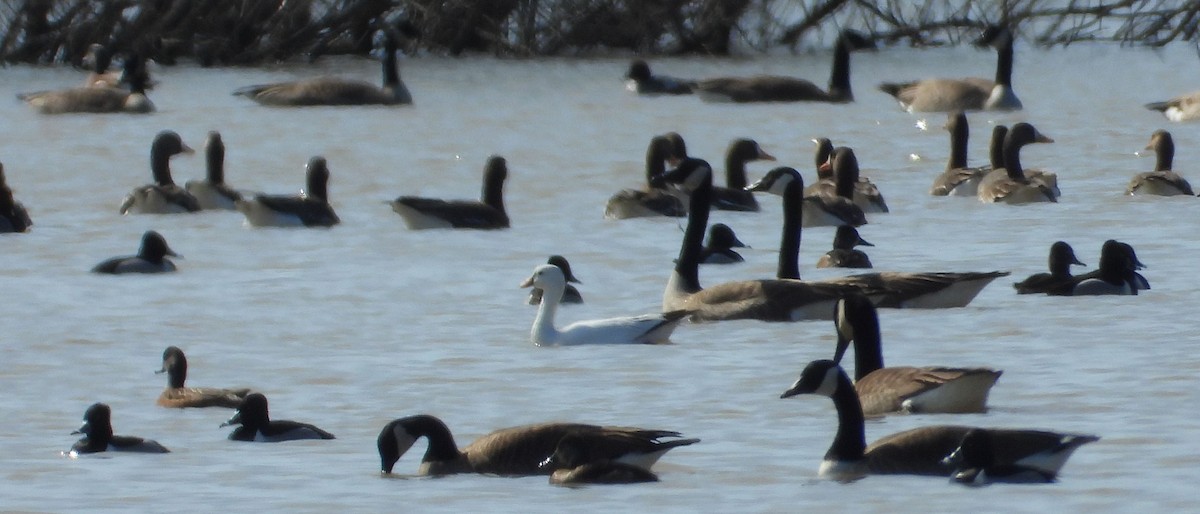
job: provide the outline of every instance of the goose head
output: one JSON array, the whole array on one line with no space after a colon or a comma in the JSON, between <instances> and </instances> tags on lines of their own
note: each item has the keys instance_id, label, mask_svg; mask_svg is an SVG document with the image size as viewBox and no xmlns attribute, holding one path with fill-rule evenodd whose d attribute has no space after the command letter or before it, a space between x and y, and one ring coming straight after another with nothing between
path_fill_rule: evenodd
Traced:
<instances>
[{"instance_id":1,"label":"goose head","mask_svg":"<svg viewBox=\"0 0 1200 514\"><path fill-rule=\"evenodd\" d=\"M563 269L553 264L544 264L536 267L530 277L520 284L521 288L535 287L548 292L553 291L559 292L558 296L551 296L552 298L561 297L561 291L566 287L566 280Z\"/></svg>"},{"instance_id":2,"label":"goose head","mask_svg":"<svg viewBox=\"0 0 1200 514\"><path fill-rule=\"evenodd\" d=\"M1153 150L1157 161L1154 171L1162 171L1171 170L1173 164L1174 146L1173 139L1169 131L1159 129L1155 131L1152 135L1148 145L1145 148L1145 150Z\"/></svg>"},{"instance_id":3,"label":"goose head","mask_svg":"<svg viewBox=\"0 0 1200 514\"><path fill-rule=\"evenodd\" d=\"M803 394L816 394L832 398L837 391L843 381L849 384L849 379L839 365L832 360L822 360L814 360L806 366L797 380L788 390L781 394L780 398L787 398Z\"/></svg>"},{"instance_id":4,"label":"goose head","mask_svg":"<svg viewBox=\"0 0 1200 514\"><path fill-rule=\"evenodd\" d=\"M997 49L1012 43L1013 36L1009 28L1003 25L989 25L984 30L979 37L971 43L978 48L987 48L989 47Z\"/></svg>"},{"instance_id":5,"label":"goose head","mask_svg":"<svg viewBox=\"0 0 1200 514\"><path fill-rule=\"evenodd\" d=\"M164 130L157 134L152 144L151 153L151 167L157 185L174 185L168 165L169 160L172 156L180 154L193 154L193 150L183 142L179 134L171 130Z\"/></svg>"},{"instance_id":6,"label":"goose head","mask_svg":"<svg viewBox=\"0 0 1200 514\"><path fill-rule=\"evenodd\" d=\"M656 187L662 187L667 184L672 185L686 191L694 191L705 185L711 186L712 180L712 168L705 160L693 158L684 158L677 167L655 178L651 183Z\"/></svg>"},{"instance_id":7,"label":"goose head","mask_svg":"<svg viewBox=\"0 0 1200 514\"><path fill-rule=\"evenodd\" d=\"M764 177L752 184L746 187L746 190L756 192L766 192L777 195L783 196L791 184L798 184L799 188L803 189L803 180L799 172L793 168L789 167L777 167L768 172Z\"/></svg>"}]
</instances>

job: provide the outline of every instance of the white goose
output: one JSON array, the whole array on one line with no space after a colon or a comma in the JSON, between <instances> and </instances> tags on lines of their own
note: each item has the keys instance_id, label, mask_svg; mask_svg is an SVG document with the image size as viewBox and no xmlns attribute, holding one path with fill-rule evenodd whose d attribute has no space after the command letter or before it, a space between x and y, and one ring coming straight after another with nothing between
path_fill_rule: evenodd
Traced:
<instances>
[{"instance_id":1,"label":"white goose","mask_svg":"<svg viewBox=\"0 0 1200 514\"><path fill-rule=\"evenodd\" d=\"M531 341L538 346L597 344L653 344L666 343L671 333L691 311L681 310L639 316L580 321L560 329L555 327L554 319L566 282L562 269L554 265L544 264L535 268L533 273L520 287L535 287L544 290L543 298L531 330Z\"/></svg>"}]
</instances>

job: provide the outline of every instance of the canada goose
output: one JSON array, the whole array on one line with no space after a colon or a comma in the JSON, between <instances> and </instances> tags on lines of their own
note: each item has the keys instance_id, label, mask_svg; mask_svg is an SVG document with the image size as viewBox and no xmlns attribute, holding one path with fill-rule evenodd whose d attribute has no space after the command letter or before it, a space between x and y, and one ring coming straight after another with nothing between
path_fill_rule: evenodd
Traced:
<instances>
[{"instance_id":1,"label":"canada goose","mask_svg":"<svg viewBox=\"0 0 1200 514\"><path fill-rule=\"evenodd\" d=\"M262 393L250 393L243 400L233 415L225 422L220 425L221 428L234 425L241 425L228 436L228 440L258 442L277 442L307 439L335 439L334 435L310 424L291 421L274 421L269 419L267 398Z\"/></svg>"},{"instance_id":2,"label":"canada goose","mask_svg":"<svg viewBox=\"0 0 1200 514\"><path fill-rule=\"evenodd\" d=\"M1071 295L1076 282L1070 271L1070 265L1086 265L1079 261L1070 245L1063 241L1057 241L1050 247L1048 262L1050 272L1033 274L1024 280L1013 285L1018 294L1044 293L1050 295Z\"/></svg>"},{"instance_id":3,"label":"canada goose","mask_svg":"<svg viewBox=\"0 0 1200 514\"><path fill-rule=\"evenodd\" d=\"M864 416L871 416L897 412L912 413L972 413L985 412L988 393L1003 372L986 368L914 367L884 367L879 320L875 306L866 298L860 295L849 295L837 301L834 324L837 332L837 343L833 362L840 363L852 340L855 354L855 386Z\"/></svg>"},{"instance_id":4,"label":"canada goose","mask_svg":"<svg viewBox=\"0 0 1200 514\"><path fill-rule=\"evenodd\" d=\"M31 220L25 207L14 199L12 191L7 184L2 162L0 165L0 233L14 233L26 232L32 224Z\"/></svg>"},{"instance_id":5,"label":"canada goose","mask_svg":"<svg viewBox=\"0 0 1200 514\"><path fill-rule=\"evenodd\" d=\"M168 373L168 387L159 395L156 404L163 407L179 408L194 407L218 407L237 408L241 403L246 395L252 392L247 388L231 389L196 387L185 387L185 383L187 372L187 360L182 350L174 346L170 346L164 350L162 357L162 367L155 374Z\"/></svg>"},{"instance_id":6,"label":"canada goose","mask_svg":"<svg viewBox=\"0 0 1200 514\"><path fill-rule=\"evenodd\" d=\"M992 166L968 167L968 155L969 126L965 113L959 111L950 114L945 127L950 134L950 154L945 171L936 178L929 193L934 196L978 196L978 186L983 177L997 166L1003 169L1002 153L999 154L999 160L996 159L997 149L1002 152L1004 138L1007 133L1007 127L998 124L993 131L992 142Z\"/></svg>"},{"instance_id":7,"label":"canada goose","mask_svg":"<svg viewBox=\"0 0 1200 514\"><path fill-rule=\"evenodd\" d=\"M879 89L896 98L904 110L911 112L939 112L989 110L1012 111L1022 109L1022 105L1012 88L1012 76L1014 36L1007 27L994 25L988 27L973 44L978 47L989 46L997 50L997 67L994 81L978 78L950 79L928 79L904 83L882 83Z\"/></svg>"},{"instance_id":8,"label":"canada goose","mask_svg":"<svg viewBox=\"0 0 1200 514\"><path fill-rule=\"evenodd\" d=\"M550 478L550 483L562 485L587 484L613 484L657 482L658 478L653 472L638 466L606 459L596 460L589 454L587 439L569 433L559 441L552 455L540 464L541 467L549 467L554 470Z\"/></svg>"},{"instance_id":9,"label":"canada goose","mask_svg":"<svg viewBox=\"0 0 1200 514\"><path fill-rule=\"evenodd\" d=\"M1056 179L1050 172L1039 175L1026 174L1021 165L1019 154L1022 147L1031 143L1052 143L1054 140L1042 134L1030 124L1022 122L1015 125L1010 129L1005 139L1004 150L1004 168L991 171L980 182L978 189L978 198L984 203L998 203L1019 204L1035 202L1057 202Z\"/></svg>"},{"instance_id":10,"label":"canada goose","mask_svg":"<svg viewBox=\"0 0 1200 514\"><path fill-rule=\"evenodd\" d=\"M83 83L83 87L106 87L113 88L120 87L122 83L122 72L110 69L113 54L103 45L97 43L90 46L83 59L84 66L91 69Z\"/></svg>"},{"instance_id":11,"label":"canada goose","mask_svg":"<svg viewBox=\"0 0 1200 514\"><path fill-rule=\"evenodd\" d=\"M627 89L632 92L646 96L691 94L695 85L695 81L684 80L662 75L653 75L648 64L642 59L632 61L625 76Z\"/></svg>"},{"instance_id":12,"label":"canada goose","mask_svg":"<svg viewBox=\"0 0 1200 514\"><path fill-rule=\"evenodd\" d=\"M806 197L820 195L839 196L838 189L839 180L845 180L852 184L850 199L864 212L888 213L889 209L883 196L878 187L867 178L859 176L857 167L850 169L843 169L840 176L834 171L833 158L835 151L831 141L826 137L812 140L817 145L816 156L816 163L818 179L814 184L807 187L804 192Z\"/></svg>"},{"instance_id":13,"label":"canada goose","mask_svg":"<svg viewBox=\"0 0 1200 514\"><path fill-rule=\"evenodd\" d=\"M185 182L185 190L194 196L202 209L225 210L234 210L236 202L242 199L241 194L236 190L228 186L224 181L224 163L225 147L218 131L209 131L205 146L207 175L205 180L196 180Z\"/></svg>"},{"instance_id":14,"label":"canada goose","mask_svg":"<svg viewBox=\"0 0 1200 514\"><path fill-rule=\"evenodd\" d=\"M550 475L555 469L554 465L541 466L555 451L560 441L568 435L576 436L577 448L589 455L588 461L610 460L649 469L667 450L696 443L700 439L675 439L664 441L660 439L681 437L680 432L624 427L612 427L573 423L542 423L501 429L480 437L466 447L459 449L448 427L439 419L430 415L415 415L394 420L382 429L377 440L382 473L390 474L399 458L421 437L427 438L428 445L418 471L419 475L442 475L462 473L481 473L508 476Z\"/></svg>"},{"instance_id":15,"label":"canada goose","mask_svg":"<svg viewBox=\"0 0 1200 514\"><path fill-rule=\"evenodd\" d=\"M306 189L299 195L272 195L258 194L249 199L244 198L235 202L236 209L244 215L249 225L259 227L330 227L341 222L328 200L328 183L330 175L326 159L322 156L313 156L308 162L306 168Z\"/></svg>"},{"instance_id":16,"label":"canada goose","mask_svg":"<svg viewBox=\"0 0 1200 514\"><path fill-rule=\"evenodd\" d=\"M1145 150L1155 150L1156 162L1154 171L1137 174L1132 178L1127 187L1126 195L1143 194L1167 196L1180 195L1196 196L1188 181L1173 171L1172 166L1174 151L1173 139L1169 131L1159 129L1154 132Z\"/></svg>"},{"instance_id":17,"label":"canada goose","mask_svg":"<svg viewBox=\"0 0 1200 514\"><path fill-rule=\"evenodd\" d=\"M124 62L125 75L132 78L128 89L120 87L78 87L67 89L18 94L18 98L44 114L87 113L130 113L141 114L154 112L154 104L145 96L146 86L143 74L140 70L142 62L139 56L132 56Z\"/></svg>"},{"instance_id":18,"label":"canada goose","mask_svg":"<svg viewBox=\"0 0 1200 514\"><path fill-rule=\"evenodd\" d=\"M80 428L70 434L81 434L85 436L72 445L70 456L110 451L149 453L170 453L167 448L155 441L139 437L114 435L111 423L111 408L105 403L94 403L86 410Z\"/></svg>"},{"instance_id":19,"label":"canada goose","mask_svg":"<svg viewBox=\"0 0 1200 514\"><path fill-rule=\"evenodd\" d=\"M747 182L745 166L748 161L759 160L776 161L775 157L763 150L758 143L752 139L735 139L730 145L726 154L726 187L713 186L713 200L712 207L721 210L758 212L760 208L752 193L745 190Z\"/></svg>"},{"instance_id":20,"label":"canada goose","mask_svg":"<svg viewBox=\"0 0 1200 514\"><path fill-rule=\"evenodd\" d=\"M838 414L838 428L833 442L822 462L818 473L823 477L846 480L858 478L867 474L911 474L949 477L955 467L942 461L958 446L964 435L974 427L947 425L927 426L893 434L877 440L868 447L865 441L864 417L858 395L846 373L832 360L816 360L807 365L794 385L782 394L781 399L803 394L819 394L832 399ZM1078 446L1100 439L1095 436L1020 429L986 429L992 437L996 462L1017 464L1057 472Z\"/></svg>"},{"instance_id":21,"label":"canada goose","mask_svg":"<svg viewBox=\"0 0 1200 514\"><path fill-rule=\"evenodd\" d=\"M1010 275L1010 271L993 271L989 272L879 272L858 274L823 280L817 283L848 286L887 291L880 297L871 299L876 306L884 308L905 308L936 309L965 307L989 284L998 278Z\"/></svg>"},{"instance_id":22,"label":"canada goose","mask_svg":"<svg viewBox=\"0 0 1200 514\"><path fill-rule=\"evenodd\" d=\"M560 302L564 304L576 304L583 303L583 299L577 288L570 283L582 283L573 274L569 263L566 258L560 255L553 255L548 258L547 263L559 267L563 272L566 283ZM543 290L539 288L535 287L531 289L527 302L530 305L537 305L541 303L543 296Z\"/></svg>"},{"instance_id":23,"label":"canada goose","mask_svg":"<svg viewBox=\"0 0 1200 514\"><path fill-rule=\"evenodd\" d=\"M623 219L639 217L665 216L680 217L687 215L685 205L680 196L663 188L649 186L650 181L665 172L665 162L673 155L672 143L668 136L654 136L647 149L645 169L647 186L645 190L625 189L615 194L607 201L604 216L608 219ZM682 138L678 138L682 146ZM686 146L682 151L686 153Z\"/></svg>"},{"instance_id":24,"label":"canada goose","mask_svg":"<svg viewBox=\"0 0 1200 514\"><path fill-rule=\"evenodd\" d=\"M200 211L200 206L196 198L190 193L176 184L172 179L169 162L171 157L178 154L192 154L193 150L184 143L175 131L165 130L158 133L153 141L150 156L151 170L155 183L137 187L124 198L119 210L120 214L163 214L193 212Z\"/></svg>"},{"instance_id":25,"label":"canada goose","mask_svg":"<svg viewBox=\"0 0 1200 514\"><path fill-rule=\"evenodd\" d=\"M779 266L781 270L777 280L749 280L728 282L705 288L701 288L698 277L699 262L704 234L708 222L711 187L711 169L704 160L687 158L676 169L664 176L663 181L695 183L689 207L689 216L679 256L664 291L663 311L690 310L694 320L756 319L766 321L795 321L830 318L835 300L850 291L861 291L861 287L854 285L817 284L800 281L796 259L801 237L802 213L796 204L802 202L803 181L794 169L788 168L778 173L774 169L768 176L785 174L794 178L768 182L764 180L750 186L751 191L769 190L783 196L784 223ZM879 291L862 291L868 294Z\"/></svg>"},{"instance_id":26,"label":"canada goose","mask_svg":"<svg viewBox=\"0 0 1200 514\"><path fill-rule=\"evenodd\" d=\"M508 174L506 160L499 156L491 156L486 163L483 180L483 189L480 201L454 200L450 201L412 196L400 196L391 203L393 210L400 215L409 229L415 230L442 228L491 229L509 228L510 222L505 210L503 199L503 186Z\"/></svg>"},{"instance_id":27,"label":"canada goose","mask_svg":"<svg viewBox=\"0 0 1200 514\"><path fill-rule=\"evenodd\" d=\"M850 80L850 51L874 48L874 43L865 36L850 30L843 30L835 47L828 92L807 80L782 76L757 76L746 78L716 78L699 81L694 91L702 100L710 102L784 102L807 101L838 103L853 102Z\"/></svg>"},{"instance_id":28,"label":"canada goose","mask_svg":"<svg viewBox=\"0 0 1200 514\"><path fill-rule=\"evenodd\" d=\"M739 240L733 230L725 224L717 223L709 227L707 240L701 252L700 264L728 264L744 262L744 258L732 248L746 248L745 244Z\"/></svg>"},{"instance_id":29,"label":"canada goose","mask_svg":"<svg viewBox=\"0 0 1200 514\"><path fill-rule=\"evenodd\" d=\"M1110 239L1103 243L1098 269L1090 273L1074 277L1075 282L1070 294L1074 296L1103 295L1137 295L1139 289L1147 289L1150 287L1140 287L1145 279L1136 272L1140 264L1137 260L1135 255L1131 255L1132 247L1120 242Z\"/></svg>"},{"instance_id":30,"label":"canada goose","mask_svg":"<svg viewBox=\"0 0 1200 514\"><path fill-rule=\"evenodd\" d=\"M1200 91L1198 91L1176 97L1170 100L1145 104L1146 108L1161 112L1168 120L1177 122L1188 121L1200 118Z\"/></svg>"},{"instance_id":31,"label":"canada goose","mask_svg":"<svg viewBox=\"0 0 1200 514\"><path fill-rule=\"evenodd\" d=\"M92 273L113 274L138 273L156 273L176 271L176 265L165 256L181 257L168 247L162 235L150 229L143 234L138 254L134 256L113 257L98 264L91 269Z\"/></svg>"},{"instance_id":32,"label":"canada goose","mask_svg":"<svg viewBox=\"0 0 1200 514\"><path fill-rule=\"evenodd\" d=\"M837 228L833 243L833 249L826 253L818 260L816 267L821 268L872 268L869 256L864 252L853 247L858 246L875 246L862 238L854 227L847 225L842 225Z\"/></svg>"},{"instance_id":33,"label":"canada goose","mask_svg":"<svg viewBox=\"0 0 1200 514\"><path fill-rule=\"evenodd\" d=\"M246 97L262 105L282 107L293 106L397 105L408 105L413 103L411 94L400 78L397 63L397 43L393 35L384 31L383 83L382 87L363 81L327 76L298 81L248 86L234 90L233 95Z\"/></svg>"},{"instance_id":34,"label":"canada goose","mask_svg":"<svg viewBox=\"0 0 1200 514\"><path fill-rule=\"evenodd\" d=\"M834 161L832 167L835 178L835 189L833 195L820 192L814 195L803 197L803 227L836 226L844 225L861 226L868 223L863 209L853 201L854 185L857 181L858 166L852 150L842 147L846 151L842 152L835 150L830 160ZM783 168L776 168L759 182L772 182L780 180L793 180L800 179L799 174L786 173L781 175ZM843 158L838 158L839 153Z\"/></svg>"},{"instance_id":35,"label":"canada goose","mask_svg":"<svg viewBox=\"0 0 1200 514\"><path fill-rule=\"evenodd\" d=\"M1056 472L1035 467L1013 464L997 463L990 434L987 430L971 429L964 435L960 445L943 461L954 468L951 477L952 482L970 485L985 485L993 483L1051 483L1056 481Z\"/></svg>"},{"instance_id":36,"label":"canada goose","mask_svg":"<svg viewBox=\"0 0 1200 514\"><path fill-rule=\"evenodd\" d=\"M535 268L532 275L519 286L541 288L545 293L531 330L531 340L536 346L598 344L658 344L667 343L670 335L678 325L690 312L683 310L637 316L580 321L559 329L554 326L554 319L566 282L561 267L545 263Z\"/></svg>"}]
</instances>

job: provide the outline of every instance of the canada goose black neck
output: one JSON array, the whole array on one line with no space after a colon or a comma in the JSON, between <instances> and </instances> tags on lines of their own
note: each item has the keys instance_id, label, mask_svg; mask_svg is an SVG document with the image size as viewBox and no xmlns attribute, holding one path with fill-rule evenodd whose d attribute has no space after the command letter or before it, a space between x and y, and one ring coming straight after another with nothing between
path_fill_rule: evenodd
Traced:
<instances>
[{"instance_id":1,"label":"canada goose black neck","mask_svg":"<svg viewBox=\"0 0 1200 514\"><path fill-rule=\"evenodd\" d=\"M667 174L677 181L687 180L682 176L692 173L703 173L704 176L695 189L691 191L688 209L688 218L680 253L676 261L675 270L682 281L682 288L690 294L701 290L698 276L700 259L703 249L703 241L707 227L711 207L712 185L711 169L706 161L689 157L682 161L679 167Z\"/></svg>"},{"instance_id":2,"label":"canada goose black neck","mask_svg":"<svg viewBox=\"0 0 1200 514\"><path fill-rule=\"evenodd\" d=\"M1022 146L1034 141L1034 135L1036 132L1031 125L1024 123L1018 123L1008 133L1005 138L1004 149L1004 166L1009 177L1015 181L1022 183L1027 183L1021 164L1019 155Z\"/></svg>"},{"instance_id":3,"label":"canada goose black neck","mask_svg":"<svg viewBox=\"0 0 1200 514\"><path fill-rule=\"evenodd\" d=\"M397 53L397 45L393 37L389 35L385 35L384 40L384 48L383 83L385 87L396 87L400 85L400 79L398 69L396 53Z\"/></svg>"},{"instance_id":4,"label":"canada goose black neck","mask_svg":"<svg viewBox=\"0 0 1200 514\"><path fill-rule=\"evenodd\" d=\"M128 83L131 93L136 94L145 95L148 84L148 75L144 68L144 60L141 55L136 53L130 55L123 64L122 80Z\"/></svg>"},{"instance_id":5,"label":"canada goose black neck","mask_svg":"<svg viewBox=\"0 0 1200 514\"><path fill-rule=\"evenodd\" d=\"M781 399L801 394L818 394L830 397L838 414L838 427L834 440L824 458L828 461L860 461L864 459L866 445L865 438L864 417L860 400L852 382L842 369L833 360L814 360L807 365L792 388L782 394Z\"/></svg>"},{"instance_id":6,"label":"canada goose black neck","mask_svg":"<svg viewBox=\"0 0 1200 514\"><path fill-rule=\"evenodd\" d=\"M737 139L731 145L727 152L725 164L726 168L726 186L731 189L744 189L747 184L745 167L747 161L760 158L761 153L756 142L748 139Z\"/></svg>"},{"instance_id":7,"label":"canada goose black neck","mask_svg":"<svg viewBox=\"0 0 1200 514\"><path fill-rule=\"evenodd\" d=\"M962 111L950 114L946 128L950 132L951 148L951 153L946 168L948 170L952 170L966 168L968 163L967 158L968 153L969 127L966 115Z\"/></svg>"},{"instance_id":8,"label":"canada goose black neck","mask_svg":"<svg viewBox=\"0 0 1200 514\"><path fill-rule=\"evenodd\" d=\"M150 156L152 173L156 183L161 186L174 185L169 166L169 161L172 156L181 153L190 153L191 149L184 145L179 135L173 131L167 130L159 133L153 141Z\"/></svg>"},{"instance_id":9,"label":"canada goose black neck","mask_svg":"<svg viewBox=\"0 0 1200 514\"><path fill-rule=\"evenodd\" d=\"M1014 52L1014 38L1009 29L1002 27L999 28L993 27L997 32L987 44L996 47L998 56L996 73L995 78L995 84L999 86L1011 87L1012 83L1012 76Z\"/></svg>"},{"instance_id":10,"label":"canada goose black neck","mask_svg":"<svg viewBox=\"0 0 1200 514\"><path fill-rule=\"evenodd\" d=\"M1147 150L1153 149L1156 153L1156 160L1155 171L1167 171L1172 170L1173 163L1174 149L1173 139L1170 133L1165 130L1157 130L1152 136L1150 145L1147 146Z\"/></svg>"},{"instance_id":11,"label":"canada goose black neck","mask_svg":"<svg viewBox=\"0 0 1200 514\"><path fill-rule=\"evenodd\" d=\"M675 161L681 161L688 157L688 153L685 140L678 132L669 132L664 135L670 143L670 150L669 154L671 159Z\"/></svg>"},{"instance_id":12,"label":"canada goose black neck","mask_svg":"<svg viewBox=\"0 0 1200 514\"><path fill-rule=\"evenodd\" d=\"M672 146L670 140L665 136L655 136L651 141L647 149L645 166L647 183L651 182L666 171L666 160L671 157L672 151Z\"/></svg>"},{"instance_id":13,"label":"canada goose black neck","mask_svg":"<svg viewBox=\"0 0 1200 514\"><path fill-rule=\"evenodd\" d=\"M220 134L216 131L210 131L206 143L206 157L207 175L208 181L214 184L220 184L224 183L224 166L225 148Z\"/></svg>"},{"instance_id":14,"label":"canada goose black neck","mask_svg":"<svg viewBox=\"0 0 1200 514\"><path fill-rule=\"evenodd\" d=\"M163 364L162 368L159 372L164 372L168 374L168 385L172 388L183 388L185 383L187 372L187 360L182 350L174 346L170 346L163 352Z\"/></svg>"},{"instance_id":15,"label":"canada goose black neck","mask_svg":"<svg viewBox=\"0 0 1200 514\"><path fill-rule=\"evenodd\" d=\"M838 301L835 316L835 325L837 329L838 339L834 358L834 362L840 362L851 341L853 341L855 354L855 380L861 380L872 372L884 367L881 345L880 327L876 308L866 297L855 294L846 297Z\"/></svg>"},{"instance_id":16,"label":"canada goose black neck","mask_svg":"<svg viewBox=\"0 0 1200 514\"><path fill-rule=\"evenodd\" d=\"M1072 276L1070 269L1070 265L1085 265L1079 261L1070 245L1063 241L1057 241L1052 246L1049 255L1049 260L1048 264L1052 276L1064 278Z\"/></svg>"},{"instance_id":17,"label":"canada goose black neck","mask_svg":"<svg viewBox=\"0 0 1200 514\"><path fill-rule=\"evenodd\" d=\"M12 191L7 184L2 162L0 165L0 216L9 216L13 211L15 204L15 200Z\"/></svg>"},{"instance_id":18,"label":"canada goose black neck","mask_svg":"<svg viewBox=\"0 0 1200 514\"><path fill-rule=\"evenodd\" d=\"M828 87L830 100L838 102L850 102L854 100L850 82L850 53L854 45L851 38L858 36L847 31L842 32L835 47L834 58Z\"/></svg>"},{"instance_id":19,"label":"canada goose black neck","mask_svg":"<svg viewBox=\"0 0 1200 514\"><path fill-rule=\"evenodd\" d=\"M429 415L417 415L400 420L403 427L415 438L423 436L427 438L428 444L426 452L422 458L422 462L450 461L459 458L461 454L449 429L440 419Z\"/></svg>"},{"instance_id":20,"label":"canada goose black neck","mask_svg":"<svg viewBox=\"0 0 1200 514\"><path fill-rule=\"evenodd\" d=\"M804 182L797 171L793 180L787 184L783 197L783 204L784 219L780 253L777 270L777 279L800 279L799 260L799 252L802 236L802 209Z\"/></svg>"},{"instance_id":21,"label":"canada goose black neck","mask_svg":"<svg viewBox=\"0 0 1200 514\"><path fill-rule=\"evenodd\" d=\"M834 172L837 195L852 200L855 186L859 179L859 166L853 150L847 147L839 147L834 151L833 158Z\"/></svg>"},{"instance_id":22,"label":"canada goose black neck","mask_svg":"<svg viewBox=\"0 0 1200 514\"><path fill-rule=\"evenodd\" d=\"M329 177L329 172L326 159L321 156L314 156L309 161L307 165L306 182L306 194L325 202L328 202L327 190Z\"/></svg>"},{"instance_id":23,"label":"canada goose black neck","mask_svg":"<svg viewBox=\"0 0 1200 514\"><path fill-rule=\"evenodd\" d=\"M1005 167L1004 156L1004 145L1008 131L1007 125L996 125L993 129L989 145L989 155L990 163L993 169L1001 169Z\"/></svg>"},{"instance_id":24,"label":"canada goose black neck","mask_svg":"<svg viewBox=\"0 0 1200 514\"><path fill-rule=\"evenodd\" d=\"M481 199L484 203L492 207L502 214L506 214L503 198L503 186L507 176L506 160L502 157L498 156L491 156L486 164L485 177Z\"/></svg>"}]
</instances>

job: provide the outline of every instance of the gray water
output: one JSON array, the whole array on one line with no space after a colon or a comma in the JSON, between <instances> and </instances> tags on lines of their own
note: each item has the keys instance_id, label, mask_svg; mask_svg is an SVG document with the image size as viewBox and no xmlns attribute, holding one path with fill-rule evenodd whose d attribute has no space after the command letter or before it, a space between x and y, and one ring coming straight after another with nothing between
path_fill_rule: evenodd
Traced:
<instances>
[{"instance_id":1,"label":"gray water","mask_svg":"<svg viewBox=\"0 0 1200 514\"><path fill-rule=\"evenodd\" d=\"M1194 284L1198 198L1125 198L1126 181L1154 163L1136 155L1158 127L1174 131L1178 171L1196 180L1200 126L1171 124L1141 105L1198 88L1194 50L1182 46L1160 51L1079 45L1047 52L1018 45L1015 81L1024 112L972 114L971 162L983 164L992 124L1029 121L1058 142L1025 149L1024 164L1058 172L1061 202L1013 207L926 195L949 152L943 114L909 115L873 87L879 82L937 76L993 76L995 53L962 48L854 54L855 104L709 105L690 97L641 99L621 88L626 59L579 60L411 59L401 64L416 107L269 109L228 94L238 86L329 72L378 80L374 60L340 60L267 69L203 69L185 66L157 70L153 116L40 116L12 98L17 92L76 85L83 77L71 69L15 67L0 74L0 157L12 186L35 220L30 234L0 236L0 275L8 301L0 324L1 510L218 511L547 511L645 508L654 511L1112 511L1193 509L1200 457L1195 317L1200 291ZM748 136L811 180L812 138L825 136L856 149L864 174L881 187L892 209L861 229L877 269L911 271L1010 271L964 309L880 313L888 364L990 366L1004 370L985 415L898 415L867 423L867 440L922 425L954 423L1094 433L1103 439L1076 452L1056 485L962 489L937 478L879 476L844 485L816 478L816 469L836 430L834 406L824 397L778 398L806 363L834 351L831 322L772 324L750 321L683 325L668 346L534 347L527 338L535 312L516 285L552 252L570 258L588 304L560 310L559 322L656 311L682 236L677 219L604 220L603 203L616 190L641 185L644 149L652 134L681 131L692 153L719 164L731 139ZM463 443L498 428L556 419L679 430L704 442L670 452L657 466L661 484L573 489L548 486L545 478L413 477L425 445L419 442L399 463L397 479L380 478L374 438L387 420L419 413L437 414ZM220 129L227 146L227 181L242 189L284 194L302 188L304 162L317 153L329 158L331 200L344 223L330 230L247 228L238 213L118 216L117 205L131 188L149 182L148 151L154 134L169 127L200 151L206 131ZM315 423L339 436L335 440L253 445L226 441L225 409L169 410L153 405L166 380L154 373L168 344L188 352L192 386L252 386L270 397L272 417ZM1049 244L1066 239L1093 270L1101 243L1111 237L1134 244L1153 288L1136 297L1060 298L1015 295L1010 283L1044 269ZM384 202L404 193L459 199L477 196L483 163L491 153L506 156L511 171L505 195L514 228L500 232L409 231ZM714 212L751 246L744 265L701 269L702 283L773 276L782 214L777 197L763 197L761 214ZM827 82L830 54L652 61L655 72L686 77L778 73ZM63 457L86 406L99 400L112 405L116 433L154 438L173 450L172 454ZM133 253L144 230L157 229L180 254L180 272L166 276L95 276L87 269L108 256ZM841 274L812 267L832 242L832 228L805 229L800 259L805 279ZM177 182L203 176L203 157L173 159ZM752 181L774 164L751 163Z\"/></svg>"}]
</instances>

